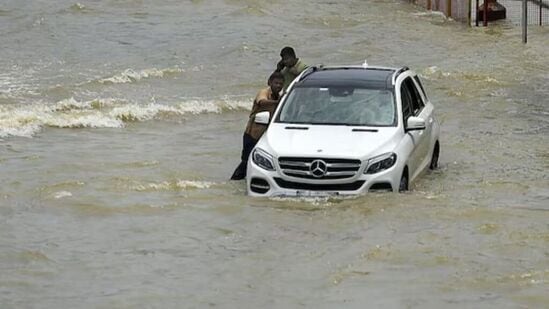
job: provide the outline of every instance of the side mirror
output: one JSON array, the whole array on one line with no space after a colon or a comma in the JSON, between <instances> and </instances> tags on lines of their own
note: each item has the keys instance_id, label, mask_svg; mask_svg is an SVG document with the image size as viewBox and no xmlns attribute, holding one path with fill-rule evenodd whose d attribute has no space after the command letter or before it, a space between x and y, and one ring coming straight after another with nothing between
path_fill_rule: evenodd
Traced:
<instances>
[{"instance_id":1,"label":"side mirror","mask_svg":"<svg viewBox=\"0 0 549 309\"><path fill-rule=\"evenodd\" d=\"M254 122L260 124L268 125L269 123L270 113L267 111L263 111L265 112L260 112L255 115L255 117Z\"/></svg>"},{"instance_id":2,"label":"side mirror","mask_svg":"<svg viewBox=\"0 0 549 309\"><path fill-rule=\"evenodd\" d=\"M410 131L419 130L423 130L426 128L425 121L425 120L419 117L409 117L407 120L405 130L406 132Z\"/></svg>"}]
</instances>

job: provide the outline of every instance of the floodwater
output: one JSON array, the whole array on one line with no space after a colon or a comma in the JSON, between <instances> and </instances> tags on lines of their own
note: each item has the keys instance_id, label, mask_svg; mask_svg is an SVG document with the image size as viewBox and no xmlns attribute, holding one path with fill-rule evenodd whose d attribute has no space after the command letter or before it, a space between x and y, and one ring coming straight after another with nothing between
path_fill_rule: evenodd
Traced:
<instances>
[{"instance_id":1,"label":"floodwater","mask_svg":"<svg viewBox=\"0 0 549 309\"><path fill-rule=\"evenodd\" d=\"M108 0L58 1L2 0L0 8L0 308L524 308L548 308L549 289L549 28L530 27L528 45L521 44L520 30L504 22L486 28L470 28L401 1L193 0ZM238 162L243 131L253 98L277 63L279 49L291 44L305 63L346 64L407 65L421 75L441 124L441 168L420 178L406 194L377 194L345 199L247 198L244 183L227 181Z\"/></svg>"}]
</instances>

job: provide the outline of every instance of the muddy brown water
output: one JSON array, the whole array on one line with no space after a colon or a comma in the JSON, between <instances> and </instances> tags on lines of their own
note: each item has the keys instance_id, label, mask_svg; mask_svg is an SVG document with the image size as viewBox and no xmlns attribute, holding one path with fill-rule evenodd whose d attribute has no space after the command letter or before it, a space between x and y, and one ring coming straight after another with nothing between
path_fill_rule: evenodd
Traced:
<instances>
[{"instance_id":1,"label":"muddy brown water","mask_svg":"<svg viewBox=\"0 0 549 309\"><path fill-rule=\"evenodd\" d=\"M8 1L0 3L0 301L2 308L207 308L544 308L549 302L549 32L543 28L531 27L528 46L520 44L520 30L503 22L488 28L469 28L400 1L163 1L111 0L74 2ZM407 194L377 194L345 199L248 198L243 183L226 181L238 162L242 132L251 106L251 100L277 62L280 48L291 44L306 63L346 64L407 65L421 75L441 124L441 169L423 175Z\"/></svg>"}]
</instances>

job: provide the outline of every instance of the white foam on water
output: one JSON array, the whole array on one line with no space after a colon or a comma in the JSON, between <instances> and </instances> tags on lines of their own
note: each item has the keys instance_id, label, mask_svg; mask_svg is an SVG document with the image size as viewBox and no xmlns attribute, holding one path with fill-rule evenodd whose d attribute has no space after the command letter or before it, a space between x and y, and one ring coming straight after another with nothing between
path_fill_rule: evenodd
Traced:
<instances>
[{"instance_id":1,"label":"white foam on water","mask_svg":"<svg viewBox=\"0 0 549 309\"><path fill-rule=\"evenodd\" d=\"M314 196L306 197L308 196L298 197L293 197L285 196L283 197L270 197L269 199L277 201L287 202L298 203L305 203L310 204L314 206L328 206L332 204L330 201L330 197L328 196Z\"/></svg>"},{"instance_id":2,"label":"white foam on water","mask_svg":"<svg viewBox=\"0 0 549 309\"><path fill-rule=\"evenodd\" d=\"M207 189L211 187L216 184L214 182L202 181L181 180L178 180L176 184L177 188L188 189Z\"/></svg>"},{"instance_id":3,"label":"white foam on water","mask_svg":"<svg viewBox=\"0 0 549 309\"><path fill-rule=\"evenodd\" d=\"M131 191L132 190L141 192L146 191L157 191L170 190L171 187L172 189L172 185L168 182L164 181L166 182L156 183L138 184L130 186Z\"/></svg>"},{"instance_id":4,"label":"white foam on water","mask_svg":"<svg viewBox=\"0 0 549 309\"><path fill-rule=\"evenodd\" d=\"M222 107L225 109L230 110L246 110L250 111L252 109L252 105L253 99L251 98L243 100L231 100L228 98L223 101Z\"/></svg>"},{"instance_id":5,"label":"white foam on water","mask_svg":"<svg viewBox=\"0 0 549 309\"><path fill-rule=\"evenodd\" d=\"M72 195L72 193L68 191L58 191L60 192L55 192L53 195L54 198L56 199L60 199L66 197L71 197Z\"/></svg>"},{"instance_id":6,"label":"white foam on water","mask_svg":"<svg viewBox=\"0 0 549 309\"><path fill-rule=\"evenodd\" d=\"M180 180L174 182L165 181L161 182L153 182L142 184L135 184L130 186L128 189L141 192L146 191L162 191L195 189L207 189L216 184L215 183L206 181Z\"/></svg>"},{"instance_id":7,"label":"white foam on water","mask_svg":"<svg viewBox=\"0 0 549 309\"><path fill-rule=\"evenodd\" d=\"M445 14L442 12L438 11L434 11L430 10L431 11L422 12L412 13L413 16L421 17L422 16L431 16L440 17L445 19L447 18Z\"/></svg>"},{"instance_id":8,"label":"white foam on water","mask_svg":"<svg viewBox=\"0 0 549 309\"><path fill-rule=\"evenodd\" d=\"M184 72L185 70L177 66L172 68L159 69L155 68L147 69L136 71L132 69L127 69L120 73L110 77L99 79L98 82L104 84L116 84L131 83L139 81L143 79L152 78L161 78L168 74L172 74Z\"/></svg>"},{"instance_id":9,"label":"white foam on water","mask_svg":"<svg viewBox=\"0 0 549 309\"><path fill-rule=\"evenodd\" d=\"M181 103L178 105L180 110L182 110L186 113L198 114L203 113L222 113L223 111L246 110L251 110L252 104L252 100L238 100L223 99L219 100L194 100Z\"/></svg>"},{"instance_id":10,"label":"white foam on water","mask_svg":"<svg viewBox=\"0 0 549 309\"><path fill-rule=\"evenodd\" d=\"M144 121L155 119L159 119L163 116L179 116L189 114L220 113L233 110L249 110L251 106L250 100L240 101L227 98L215 100L211 99L207 100L194 99L173 105L166 105L155 103L144 105L129 102L123 99L109 98L98 98L87 101L79 101L72 97L52 104L41 102L33 104L0 105L0 137L16 136L31 137L47 126L62 128L124 128L125 122Z\"/></svg>"},{"instance_id":11,"label":"white foam on water","mask_svg":"<svg viewBox=\"0 0 549 309\"><path fill-rule=\"evenodd\" d=\"M79 116L71 115L63 116L57 117L53 117L45 120L44 124L51 127L68 128L119 128L123 126L123 122L119 120L99 115L85 115Z\"/></svg>"},{"instance_id":12,"label":"white foam on water","mask_svg":"<svg viewBox=\"0 0 549 309\"><path fill-rule=\"evenodd\" d=\"M431 66L424 69L421 73L421 77L430 80L434 80L442 78L447 78L467 82L484 83L488 85L500 85L504 83L489 75L485 72L468 72L464 71L458 72L446 72L436 66Z\"/></svg>"},{"instance_id":13,"label":"white foam on water","mask_svg":"<svg viewBox=\"0 0 549 309\"><path fill-rule=\"evenodd\" d=\"M161 115L174 116L189 114L220 113L227 110L250 110L252 105L249 101L235 101L213 100L201 101L203 100L193 100L180 103L174 106L151 103L147 105L131 104L113 108L109 115L114 118L126 121L144 121L149 120Z\"/></svg>"},{"instance_id":14,"label":"white foam on water","mask_svg":"<svg viewBox=\"0 0 549 309\"><path fill-rule=\"evenodd\" d=\"M51 104L42 103L18 105L0 105L0 137L16 136L27 137L31 137L40 131L43 127L47 126L65 128L71 128L88 127L92 128L103 127L108 127L115 128L123 126L123 122L118 119L110 117L95 107L108 106L120 100L112 99L97 99L90 101L79 102L73 98L70 98Z\"/></svg>"},{"instance_id":15,"label":"white foam on water","mask_svg":"<svg viewBox=\"0 0 549 309\"><path fill-rule=\"evenodd\" d=\"M487 77L482 80L488 83L500 84L500 82L496 79L492 77L487 76L489 77Z\"/></svg>"},{"instance_id":16,"label":"white foam on water","mask_svg":"<svg viewBox=\"0 0 549 309\"><path fill-rule=\"evenodd\" d=\"M30 84L25 81L31 78L31 76L18 72L22 76L14 76L7 74L0 74L0 97L9 98L16 97L22 93L29 94L37 94L36 89Z\"/></svg>"},{"instance_id":17,"label":"white foam on water","mask_svg":"<svg viewBox=\"0 0 549 309\"><path fill-rule=\"evenodd\" d=\"M86 6L78 2L74 4L70 7L77 10L82 10L86 9Z\"/></svg>"},{"instance_id":18,"label":"white foam on water","mask_svg":"<svg viewBox=\"0 0 549 309\"><path fill-rule=\"evenodd\" d=\"M430 66L423 70L421 76L427 79L431 79L433 75L438 76L448 77L452 74L448 72L443 72L439 67L435 66Z\"/></svg>"},{"instance_id":19,"label":"white foam on water","mask_svg":"<svg viewBox=\"0 0 549 309\"><path fill-rule=\"evenodd\" d=\"M83 109L91 108L91 102L82 101L78 101L71 97L71 98L59 101L54 105L55 110L59 110L58 111L62 110Z\"/></svg>"},{"instance_id":20,"label":"white foam on water","mask_svg":"<svg viewBox=\"0 0 549 309\"><path fill-rule=\"evenodd\" d=\"M41 126L37 125L24 125L22 126L16 127L12 127L0 128L0 137L5 138L10 136L31 137L41 130ZM0 125L1 127L1 122Z\"/></svg>"}]
</instances>

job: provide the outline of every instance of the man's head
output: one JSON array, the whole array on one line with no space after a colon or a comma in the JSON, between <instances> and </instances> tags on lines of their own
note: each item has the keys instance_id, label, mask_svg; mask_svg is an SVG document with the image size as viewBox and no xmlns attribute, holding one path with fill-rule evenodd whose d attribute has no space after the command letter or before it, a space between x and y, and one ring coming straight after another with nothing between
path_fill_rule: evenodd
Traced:
<instances>
[{"instance_id":1,"label":"man's head","mask_svg":"<svg viewBox=\"0 0 549 309\"><path fill-rule=\"evenodd\" d=\"M296 64L298 59L297 58L294 50L292 47L286 46L288 47L285 47L281 50L280 55L282 59L282 61L286 67L292 67Z\"/></svg>"},{"instance_id":2,"label":"man's head","mask_svg":"<svg viewBox=\"0 0 549 309\"><path fill-rule=\"evenodd\" d=\"M284 81L284 77L282 73L278 72L273 72L270 76L268 80L268 84L270 87L272 92L274 93L278 93L283 89Z\"/></svg>"}]
</instances>

